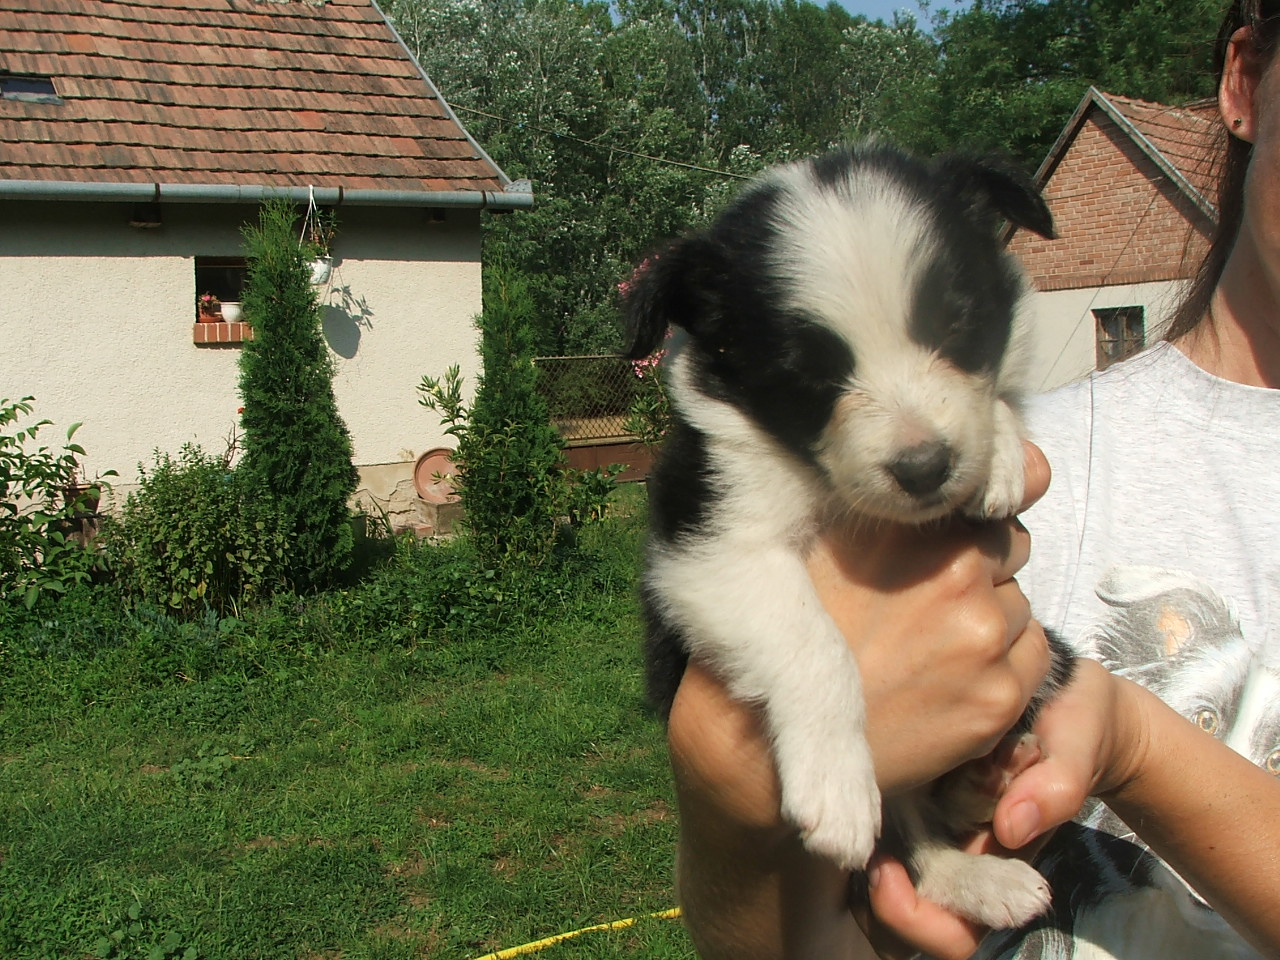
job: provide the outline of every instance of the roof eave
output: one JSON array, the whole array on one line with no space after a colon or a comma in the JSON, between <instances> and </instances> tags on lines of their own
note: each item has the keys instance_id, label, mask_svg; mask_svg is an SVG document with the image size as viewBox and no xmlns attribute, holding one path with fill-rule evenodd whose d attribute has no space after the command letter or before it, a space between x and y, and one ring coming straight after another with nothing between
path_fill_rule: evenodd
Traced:
<instances>
[{"instance_id":1,"label":"roof eave","mask_svg":"<svg viewBox=\"0 0 1280 960\"><path fill-rule=\"evenodd\" d=\"M1067 149L1076 136L1091 109L1095 106L1106 114L1135 144L1192 202L1210 221L1216 221L1217 213L1216 206L1185 178L1153 143L1096 87L1090 86L1035 174L1035 182L1043 188L1064 157Z\"/></svg>"},{"instance_id":2,"label":"roof eave","mask_svg":"<svg viewBox=\"0 0 1280 960\"><path fill-rule=\"evenodd\" d=\"M276 187L264 185L132 183L27 180L0 180L0 199L51 200L92 202L97 201L200 203L238 203L257 204L272 198L282 198L301 203L313 202L325 206L356 206L472 208L500 211L527 208L533 206L533 195L525 181L507 182L504 191L456 191L349 189L340 187Z\"/></svg>"},{"instance_id":3,"label":"roof eave","mask_svg":"<svg viewBox=\"0 0 1280 960\"><path fill-rule=\"evenodd\" d=\"M1217 222L1217 207L1197 189L1186 178L1150 140L1101 92L1091 86L1090 93L1098 105L1134 142L1138 147L1193 203L1210 221Z\"/></svg>"}]
</instances>

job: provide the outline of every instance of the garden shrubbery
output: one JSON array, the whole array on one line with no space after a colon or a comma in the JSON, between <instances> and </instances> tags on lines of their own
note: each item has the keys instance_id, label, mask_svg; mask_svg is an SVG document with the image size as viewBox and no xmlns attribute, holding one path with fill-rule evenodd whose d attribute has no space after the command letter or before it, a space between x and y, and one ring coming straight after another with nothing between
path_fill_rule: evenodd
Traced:
<instances>
[{"instance_id":1,"label":"garden shrubbery","mask_svg":"<svg viewBox=\"0 0 1280 960\"><path fill-rule=\"evenodd\" d=\"M139 636L150 635L144 619L193 623L206 621L255 622L269 645L324 647L331 642L405 645L498 636L507 626L569 601L591 568L575 541L584 526L602 519L615 488L613 470L571 471L536 385L529 296L522 278L497 265L488 272L480 327L483 370L473 402L467 403L456 367L440 382L425 377L420 389L456 439L465 534L450 543L392 542L364 583L348 574L354 541L349 503L355 480L350 439L337 411L315 297L296 235L294 209L275 202L264 205L258 224L244 230L251 266L242 304L256 334L242 355L243 458L234 464L235 442L219 457L189 443L175 455L158 450L151 465L139 465L140 483L116 515L107 518L91 550L67 539L61 524L85 505L76 495L55 503L73 484L81 448L69 442L63 450L29 449L41 424L0 437L0 588L35 606L41 592L88 584L97 570L97 603L114 602ZM68 641L37 616L22 624L24 650L38 654ZM0 428L31 412L29 400L0 406Z\"/></svg>"},{"instance_id":2,"label":"garden shrubbery","mask_svg":"<svg viewBox=\"0 0 1280 960\"><path fill-rule=\"evenodd\" d=\"M79 484L78 459L85 451L72 441L79 424L72 425L66 433L67 441L60 449L39 444L38 434L52 422L45 420L21 425L34 411L34 396L15 401L0 399L0 600L18 600L31 609L43 594L62 594L72 585L84 583L102 566L96 551L85 550L72 534L101 495L101 485Z\"/></svg>"},{"instance_id":3,"label":"garden shrubbery","mask_svg":"<svg viewBox=\"0 0 1280 960\"><path fill-rule=\"evenodd\" d=\"M219 614L233 613L246 603L286 586L286 556L289 545L289 523L258 481L241 469L232 469L226 458L208 454L190 443L175 457L158 452L150 469L140 466L141 489L129 496L119 517L106 520L102 537L109 565L126 600L153 604L190 618L209 608Z\"/></svg>"}]
</instances>

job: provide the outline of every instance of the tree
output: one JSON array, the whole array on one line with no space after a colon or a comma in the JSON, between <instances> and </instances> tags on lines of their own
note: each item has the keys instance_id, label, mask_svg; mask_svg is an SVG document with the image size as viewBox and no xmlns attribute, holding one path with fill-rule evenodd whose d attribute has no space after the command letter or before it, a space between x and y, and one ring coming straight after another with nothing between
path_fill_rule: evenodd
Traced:
<instances>
[{"instance_id":1,"label":"tree","mask_svg":"<svg viewBox=\"0 0 1280 960\"><path fill-rule=\"evenodd\" d=\"M965 10L932 16L932 35L901 14L888 23L851 16L835 2L823 7L799 0L500 0L388 0L387 10L470 129L509 175L532 179L537 202L532 210L486 221L485 248L523 276L530 302L536 353L601 353L621 346L615 288L657 244L714 213L741 181L767 164L809 155L849 139L875 134L926 154L954 148L1005 150L1030 168L1038 165L1091 82L1114 93L1176 103L1212 91L1207 51L1219 0L973 0Z\"/></svg>"},{"instance_id":2,"label":"tree","mask_svg":"<svg viewBox=\"0 0 1280 960\"><path fill-rule=\"evenodd\" d=\"M249 261L242 309L255 334L244 346L240 363L240 386L243 402L243 458L238 468L266 491L284 518L291 541L286 563L289 580L300 590L320 589L332 584L349 563L353 539L348 503L358 484L350 436L339 414L333 390L333 363L321 331L321 311L306 263L313 252L299 243L295 208L283 201L269 201L262 207L257 225L246 225L243 234Z\"/></svg>"},{"instance_id":3,"label":"tree","mask_svg":"<svg viewBox=\"0 0 1280 960\"><path fill-rule=\"evenodd\" d=\"M1031 167L1042 159L1090 84L1126 96L1177 104L1213 92L1209 55L1219 4L1214 0L974 0L973 7L950 18L944 12L935 21L935 34L940 42L941 60L934 120L944 142L1005 149Z\"/></svg>"}]
</instances>

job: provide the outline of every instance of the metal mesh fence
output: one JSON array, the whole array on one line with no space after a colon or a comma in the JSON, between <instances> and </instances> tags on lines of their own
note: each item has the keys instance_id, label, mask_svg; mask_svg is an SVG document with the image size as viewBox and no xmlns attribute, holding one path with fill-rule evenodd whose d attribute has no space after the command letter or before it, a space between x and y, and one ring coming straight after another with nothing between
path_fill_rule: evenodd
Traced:
<instances>
[{"instance_id":1,"label":"metal mesh fence","mask_svg":"<svg viewBox=\"0 0 1280 960\"><path fill-rule=\"evenodd\" d=\"M538 371L538 387L548 406L551 420L569 445L606 441L625 441L635 439L627 429L628 413L643 384L630 361L616 356L538 357L534 361Z\"/></svg>"}]
</instances>

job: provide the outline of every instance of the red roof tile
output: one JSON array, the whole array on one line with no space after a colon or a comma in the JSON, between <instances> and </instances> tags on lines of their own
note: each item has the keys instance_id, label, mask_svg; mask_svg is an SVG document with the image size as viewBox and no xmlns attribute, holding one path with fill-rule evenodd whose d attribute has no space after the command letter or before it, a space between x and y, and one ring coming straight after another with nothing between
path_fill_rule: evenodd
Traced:
<instances>
[{"instance_id":1,"label":"red roof tile","mask_svg":"<svg viewBox=\"0 0 1280 960\"><path fill-rule=\"evenodd\" d=\"M1176 107L1109 94L1090 87L1037 173L1038 182L1046 184L1091 111L1102 110L1172 182L1211 220L1216 219L1218 168L1223 151L1225 133L1217 114L1216 101L1207 101Z\"/></svg>"},{"instance_id":2,"label":"red roof tile","mask_svg":"<svg viewBox=\"0 0 1280 960\"><path fill-rule=\"evenodd\" d=\"M0 98L0 179L92 183L171 183L275 188L317 186L390 191L502 191L508 179L463 129L379 11L365 0L0 0L0 74L51 78L62 103Z\"/></svg>"},{"instance_id":3,"label":"red roof tile","mask_svg":"<svg viewBox=\"0 0 1280 960\"><path fill-rule=\"evenodd\" d=\"M1132 125L1198 192L1212 203L1216 201L1216 163L1220 152L1222 127L1215 101L1206 101L1183 107L1175 107L1107 94L1102 94Z\"/></svg>"}]
</instances>

